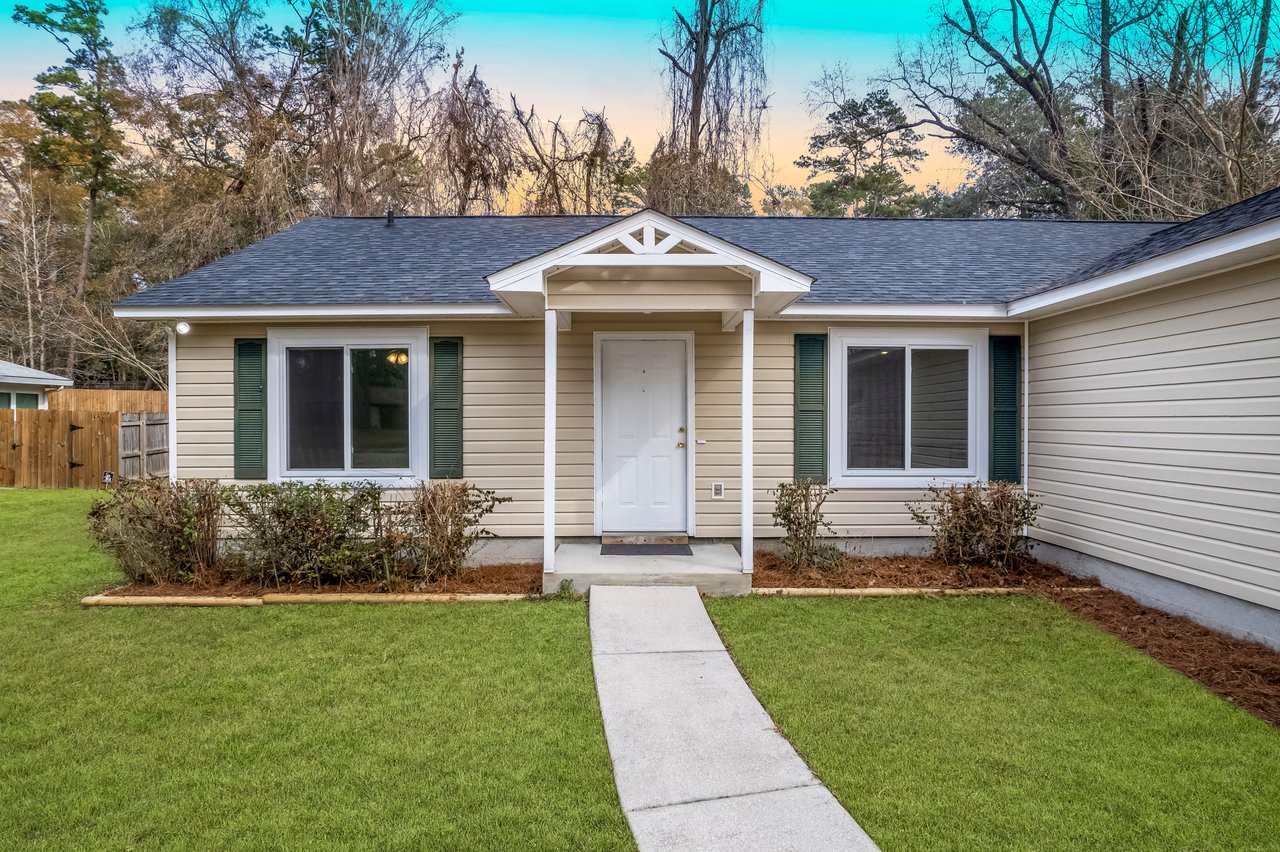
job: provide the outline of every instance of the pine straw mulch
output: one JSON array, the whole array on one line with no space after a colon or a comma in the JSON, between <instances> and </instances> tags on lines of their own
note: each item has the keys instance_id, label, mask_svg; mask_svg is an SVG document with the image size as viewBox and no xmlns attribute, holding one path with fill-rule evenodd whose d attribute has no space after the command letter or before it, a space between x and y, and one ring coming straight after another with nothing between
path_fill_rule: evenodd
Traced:
<instances>
[{"instance_id":1,"label":"pine straw mulch","mask_svg":"<svg viewBox=\"0 0 1280 852\"><path fill-rule=\"evenodd\" d=\"M930 588L960 589L965 588L1029 588L1097 586L1096 580L1071 577L1052 567L1031 559L1025 560L1019 571L1006 573L983 566L976 566L966 571L933 558L908 556L876 557L844 556L838 565L827 571L797 571L788 567L778 554L757 553L754 560L753 586L765 588Z\"/></svg>"},{"instance_id":2,"label":"pine straw mulch","mask_svg":"<svg viewBox=\"0 0 1280 852\"><path fill-rule=\"evenodd\" d=\"M1099 587L1085 592L1071 590L1099 585L1095 579L1076 578L1035 560L1028 560L1017 574L1006 574L986 568L973 568L967 575L960 569L928 557L846 557L830 572L799 572L789 569L777 555L761 553L756 556L753 586L768 588L857 588L878 587L901 588L1024 588L1053 601L1273 725L1280 727L1280 653L1262 644L1227 636L1188 619L1146 606L1116 591Z\"/></svg>"},{"instance_id":3,"label":"pine straw mulch","mask_svg":"<svg viewBox=\"0 0 1280 852\"><path fill-rule=\"evenodd\" d=\"M212 584L130 584L110 590L104 594L116 596L144 596L255 597L264 593L356 593L411 592L442 594L542 594L542 572L540 564L508 563L469 568L458 578L441 580L415 588L408 587L387 589L382 582L316 586L297 584L276 586L241 582L227 582Z\"/></svg>"}]
</instances>

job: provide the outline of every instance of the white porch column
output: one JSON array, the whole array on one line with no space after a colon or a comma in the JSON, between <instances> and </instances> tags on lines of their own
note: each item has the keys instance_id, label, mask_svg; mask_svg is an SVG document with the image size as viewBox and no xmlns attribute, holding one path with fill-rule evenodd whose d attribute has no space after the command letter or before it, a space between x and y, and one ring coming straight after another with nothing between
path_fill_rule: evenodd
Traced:
<instances>
[{"instance_id":1,"label":"white porch column","mask_svg":"<svg viewBox=\"0 0 1280 852\"><path fill-rule=\"evenodd\" d=\"M754 347L754 309L748 309L743 312L741 327L743 347L742 355L741 426L742 457L741 486L742 490L741 511L741 544L742 572L749 573L753 572L754 525L754 446L753 401L754 367L753 361Z\"/></svg>"},{"instance_id":2,"label":"white porch column","mask_svg":"<svg viewBox=\"0 0 1280 852\"><path fill-rule=\"evenodd\" d=\"M167 383L168 405L167 425L168 461L168 475L170 482L176 482L178 478L177 429L177 337L174 329L170 327L167 331ZM145 468L145 453L142 461Z\"/></svg>"},{"instance_id":3,"label":"white porch column","mask_svg":"<svg viewBox=\"0 0 1280 852\"><path fill-rule=\"evenodd\" d=\"M556 401L558 316L555 310L547 309L544 318L544 422L543 557L544 574L554 572L556 490L555 484L556 462L556 426L557 416Z\"/></svg>"}]
</instances>

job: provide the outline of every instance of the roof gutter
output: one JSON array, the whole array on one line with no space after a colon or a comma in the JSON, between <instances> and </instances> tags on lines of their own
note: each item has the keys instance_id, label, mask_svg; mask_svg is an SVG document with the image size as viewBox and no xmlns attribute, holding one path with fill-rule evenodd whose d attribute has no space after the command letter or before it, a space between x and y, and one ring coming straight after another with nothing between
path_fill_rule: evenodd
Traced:
<instances>
[{"instance_id":1,"label":"roof gutter","mask_svg":"<svg viewBox=\"0 0 1280 852\"><path fill-rule=\"evenodd\" d=\"M120 319L152 320L181 319L194 320L313 319L344 319L514 317L514 313L504 305L495 303L455 304L394 303L390 304L294 305L152 305L132 306L125 304L117 305L112 312Z\"/></svg>"},{"instance_id":2,"label":"roof gutter","mask_svg":"<svg viewBox=\"0 0 1280 852\"><path fill-rule=\"evenodd\" d=\"M1210 239L1109 273L1012 301L1009 305L1008 315L1015 318L1036 319L1139 293L1177 282L1261 261L1280 255L1280 218Z\"/></svg>"}]
</instances>

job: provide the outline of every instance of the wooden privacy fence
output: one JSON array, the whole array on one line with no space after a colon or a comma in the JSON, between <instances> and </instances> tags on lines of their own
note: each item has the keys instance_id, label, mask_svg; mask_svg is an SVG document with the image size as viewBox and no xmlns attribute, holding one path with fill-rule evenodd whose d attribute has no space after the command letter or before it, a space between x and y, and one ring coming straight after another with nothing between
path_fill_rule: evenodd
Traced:
<instances>
[{"instance_id":1,"label":"wooden privacy fence","mask_svg":"<svg viewBox=\"0 0 1280 852\"><path fill-rule=\"evenodd\" d=\"M168 393L162 390L126 390L65 388L48 394L48 406L50 410L113 412L168 412Z\"/></svg>"},{"instance_id":2,"label":"wooden privacy fence","mask_svg":"<svg viewBox=\"0 0 1280 852\"><path fill-rule=\"evenodd\" d=\"M125 414L109 412L44 410L19 410L0 414L0 485L33 488L94 488L108 486L122 478L163 475L167 472L167 414Z\"/></svg>"}]
</instances>

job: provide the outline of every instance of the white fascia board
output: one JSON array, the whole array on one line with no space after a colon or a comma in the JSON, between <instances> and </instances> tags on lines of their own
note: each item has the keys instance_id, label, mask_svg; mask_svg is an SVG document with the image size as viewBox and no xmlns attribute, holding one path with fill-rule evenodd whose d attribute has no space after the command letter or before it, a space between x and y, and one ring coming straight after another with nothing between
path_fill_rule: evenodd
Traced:
<instances>
[{"instance_id":1,"label":"white fascia board","mask_svg":"<svg viewBox=\"0 0 1280 852\"><path fill-rule=\"evenodd\" d=\"M980 319L1002 320L1008 318L1007 306L1001 303L983 304L938 304L850 303L806 304L802 303L789 306L779 313L782 319L922 319L950 321Z\"/></svg>"},{"instance_id":2,"label":"white fascia board","mask_svg":"<svg viewBox=\"0 0 1280 852\"><path fill-rule=\"evenodd\" d=\"M332 319L511 317L516 316L506 305L489 303L475 304L447 304L397 303L392 304L302 305L202 305L120 306L113 309L114 316L121 319L162 320L172 319L197 320L311 319L315 318Z\"/></svg>"},{"instance_id":3,"label":"white fascia board","mask_svg":"<svg viewBox=\"0 0 1280 852\"><path fill-rule=\"evenodd\" d=\"M1273 220L1194 245L1093 278L1015 300L1009 304L1009 316L1029 319L1047 316L1151 289L1246 263L1256 262L1280 253L1280 220Z\"/></svg>"},{"instance_id":4,"label":"white fascia board","mask_svg":"<svg viewBox=\"0 0 1280 852\"><path fill-rule=\"evenodd\" d=\"M744 266L752 270L770 272L774 278L786 281L787 286L806 293L815 279L795 270L653 210L642 210L554 249L493 273L485 278L494 292L510 289L518 281L556 266L591 265L708 265L705 261L687 260L698 255L678 255L673 257L687 259L682 263L676 260L660 261L655 259L674 256L661 254L638 254L612 256L628 259L598 261L598 257L611 257L606 255L583 258L584 254L619 239L639 227L651 225L692 244L722 256L711 265Z\"/></svg>"}]
</instances>

